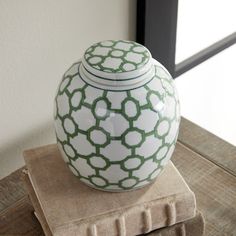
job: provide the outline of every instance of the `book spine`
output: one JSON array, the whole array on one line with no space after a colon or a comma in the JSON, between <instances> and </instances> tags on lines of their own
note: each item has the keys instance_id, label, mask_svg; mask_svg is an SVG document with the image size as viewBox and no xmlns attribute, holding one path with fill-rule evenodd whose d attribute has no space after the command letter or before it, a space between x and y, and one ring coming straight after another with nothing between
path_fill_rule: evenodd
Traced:
<instances>
[{"instance_id":1,"label":"book spine","mask_svg":"<svg viewBox=\"0 0 236 236\"><path fill-rule=\"evenodd\" d=\"M136 235L146 233L156 229L173 225L179 222L185 221L195 216L196 212L196 205L194 193L190 192L190 193L179 194L178 196L174 196L167 198L159 199L155 201L144 204L131 208L122 209L118 212L105 214L98 217L92 217L82 221L75 221L65 225L57 227L56 230L55 235L62 236L66 231L68 235L73 235L77 236L81 235L90 236L101 236L106 231L108 236L117 235L123 236L132 235ZM182 230L184 236L184 227ZM183 235L177 234L178 236Z\"/></svg>"},{"instance_id":2,"label":"book spine","mask_svg":"<svg viewBox=\"0 0 236 236\"><path fill-rule=\"evenodd\" d=\"M204 220L202 215L199 211L198 214L193 218L184 222L168 227L156 230L145 235L149 236L203 236L204 234Z\"/></svg>"}]
</instances>

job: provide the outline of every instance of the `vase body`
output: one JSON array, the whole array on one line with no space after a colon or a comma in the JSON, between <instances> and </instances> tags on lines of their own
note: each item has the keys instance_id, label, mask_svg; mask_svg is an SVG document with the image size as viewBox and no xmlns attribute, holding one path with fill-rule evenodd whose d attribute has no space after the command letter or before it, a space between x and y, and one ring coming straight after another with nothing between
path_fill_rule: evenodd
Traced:
<instances>
[{"instance_id":1,"label":"vase body","mask_svg":"<svg viewBox=\"0 0 236 236\"><path fill-rule=\"evenodd\" d=\"M64 75L58 89L55 100L54 115L56 133L58 146L64 160L75 175L83 182L92 187L108 191L125 191L142 187L153 181L161 172L172 156L177 138L180 119L178 96L171 76L162 65L153 59L146 48L136 43L127 41L113 41L109 40L93 45L86 51L82 60L72 65Z\"/></svg>"}]
</instances>

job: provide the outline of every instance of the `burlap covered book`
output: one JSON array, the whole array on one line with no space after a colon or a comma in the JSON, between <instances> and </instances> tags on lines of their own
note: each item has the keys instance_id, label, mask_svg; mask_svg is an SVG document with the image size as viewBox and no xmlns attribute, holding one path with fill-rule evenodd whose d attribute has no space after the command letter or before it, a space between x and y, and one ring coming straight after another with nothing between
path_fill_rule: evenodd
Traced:
<instances>
[{"instance_id":1,"label":"burlap covered book","mask_svg":"<svg viewBox=\"0 0 236 236\"><path fill-rule=\"evenodd\" d=\"M194 217L196 213L196 206L195 197L177 170L171 162L170 162L154 183L150 185L138 190L122 193L109 193L93 189L80 182L69 170L62 159L56 145L48 145L48 146L32 149L24 152L25 160L27 167L28 186L32 186L32 190L29 192L33 203L39 218L41 217L45 220L41 220L42 226L52 235L60 236L65 235L85 235L98 236L128 235L130 236L149 232L153 230L185 221Z\"/></svg>"},{"instance_id":2,"label":"burlap covered book","mask_svg":"<svg viewBox=\"0 0 236 236\"><path fill-rule=\"evenodd\" d=\"M171 226L155 230L149 233L145 234L147 236L203 236L204 234L204 220L202 214L199 212L197 212L196 216L190 219L183 222L181 222ZM51 236L53 235L48 225L36 195L28 175L28 171L24 171L23 178L24 176L24 182L29 194L30 198L35 210L35 214L43 229L46 236Z\"/></svg>"}]
</instances>

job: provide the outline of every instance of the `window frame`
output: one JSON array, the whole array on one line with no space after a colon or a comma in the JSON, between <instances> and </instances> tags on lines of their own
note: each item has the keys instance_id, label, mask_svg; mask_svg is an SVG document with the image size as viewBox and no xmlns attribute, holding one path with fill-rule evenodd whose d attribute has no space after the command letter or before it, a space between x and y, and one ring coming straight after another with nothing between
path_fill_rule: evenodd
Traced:
<instances>
[{"instance_id":1,"label":"window frame","mask_svg":"<svg viewBox=\"0 0 236 236\"><path fill-rule=\"evenodd\" d=\"M221 40L200 51L179 63L175 64L176 44L177 25L178 9L178 0L137 0L137 20L136 41L141 44L147 47L151 52L154 58L156 59L166 67L171 74L173 78L177 77L203 62L208 59L225 49L231 46L236 43L236 32L232 33Z\"/></svg>"}]
</instances>

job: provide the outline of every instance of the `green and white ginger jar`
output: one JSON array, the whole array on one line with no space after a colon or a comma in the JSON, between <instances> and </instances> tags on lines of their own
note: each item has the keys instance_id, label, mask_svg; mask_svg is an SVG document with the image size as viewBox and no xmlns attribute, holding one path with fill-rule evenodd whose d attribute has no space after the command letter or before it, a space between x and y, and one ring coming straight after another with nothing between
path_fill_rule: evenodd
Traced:
<instances>
[{"instance_id":1,"label":"green and white ginger jar","mask_svg":"<svg viewBox=\"0 0 236 236\"><path fill-rule=\"evenodd\" d=\"M107 40L93 45L86 50L82 60L72 65L64 75L58 89L55 100L54 119L58 146L63 158L73 173L83 182L92 187L108 191L125 191L142 187L150 183L158 176L170 159L174 150L177 138L180 120L179 101L173 81L167 70L151 56L150 52L143 46L135 42L120 40Z\"/></svg>"}]
</instances>

